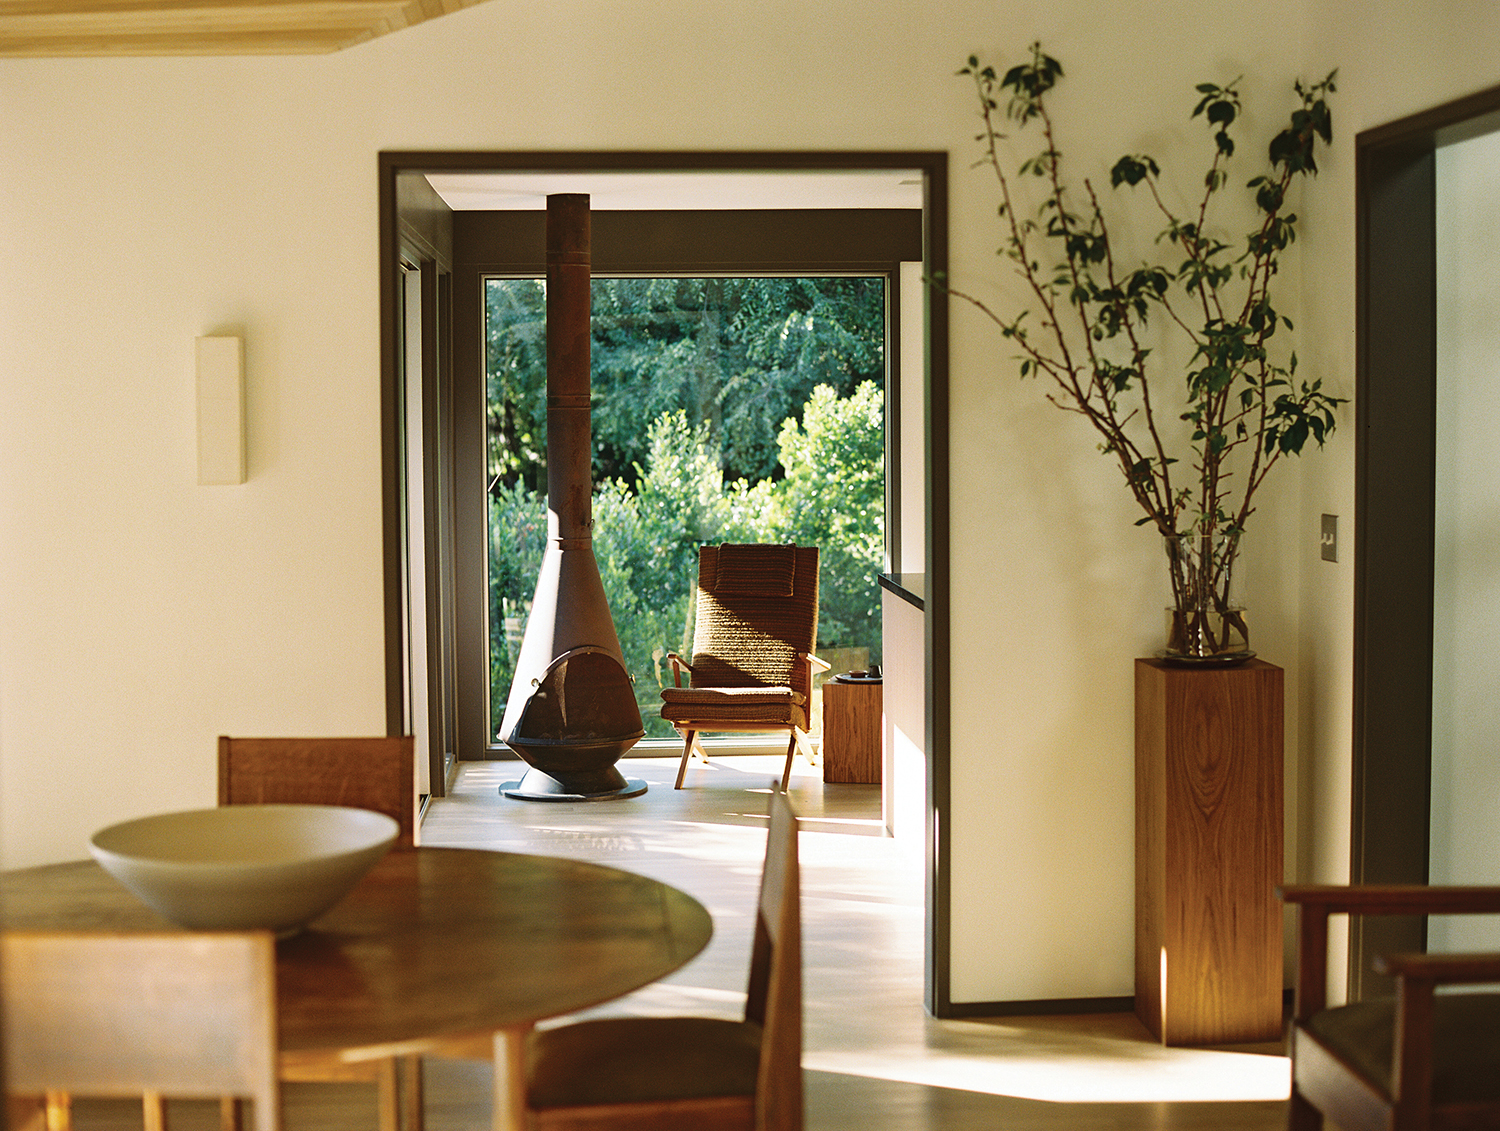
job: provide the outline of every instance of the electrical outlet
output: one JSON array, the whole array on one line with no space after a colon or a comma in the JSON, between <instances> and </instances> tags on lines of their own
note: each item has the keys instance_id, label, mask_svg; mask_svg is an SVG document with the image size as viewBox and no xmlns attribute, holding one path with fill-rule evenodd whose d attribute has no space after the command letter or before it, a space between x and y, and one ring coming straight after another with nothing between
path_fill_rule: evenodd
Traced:
<instances>
[{"instance_id":1,"label":"electrical outlet","mask_svg":"<svg viewBox=\"0 0 1500 1131\"><path fill-rule=\"evenodd\" d=\"M1321 518L1321 556L1324 561L1338 562L1337 525L1337 515L1323 514Z\"/></svg>"}]
</instances>

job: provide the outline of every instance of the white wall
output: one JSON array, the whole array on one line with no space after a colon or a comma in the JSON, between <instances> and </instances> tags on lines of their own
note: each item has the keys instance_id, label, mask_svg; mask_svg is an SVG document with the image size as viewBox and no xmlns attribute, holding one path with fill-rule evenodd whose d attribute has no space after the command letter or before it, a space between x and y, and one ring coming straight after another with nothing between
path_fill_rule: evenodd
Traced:
<instances>
[{"instance_id":1,"label":"white wall","mask_svg":"<svg viewBox=\"0 0 1500 1131\"><path fill-rule=\"evenodd\" d=\"M217 733L371 733L383 729L378 401L376 155L381 149L949 149L954 280L1002 303L1016 294L994 252L993 193L969 167L975 126L971 93L952 72L971 51L1009 61L1039 36L1069 70L1057 103L1064 154L1096 177L1120 152L1148 147L1164 158L1201 130L1185 119L1194 82L1244 74L1253 105L1297 71L1344 65L1339 145L1309 215L1305 358L1346 389L1352 373L1352 129L1486 83L1497 17L1456 1L1392 19L1385 5L1317 2L1301 25L1295 0L1110 4L1063 0L1041 14L1016 0L929 3L780 0L732 7L671 0L583 0L573 5L484 4L327 58L0 61L0 245L5 248L0 340L0 858L9 867L80 856L91 829L141 812L212 803ZM955 309L952 322L953 706L953 998L963 1001L1129 994L1132 984L1131 658L1158 647L1165 587L1154 539L1137 528L1124 489L1078 420L1052 410L1015 377L1005 342L971 310ZM1351 514L1351 447L1343 437L1265 500L1245 577L1262 655L1287 667L1295 714L1288 756L1307 743L1297 829L1324 819L1331 835L1306 839L1299 858L1320 872L1337 871L1347 799L1349 568L1316 572L1316 512ZM246 338L250 481L239 488L194 485L192 339L210 332ZM1463 11L1483 34L1447 26Z\"/></svg>"},{"instance_id":2,"label":"white wall","mask_svg":"<svg viewBox=\"0 0 1500 1131\"><path fill-rule=\"evenodd\" d=\"M1500 729L1500 704L1495 695L1495 644L1500 635L1500 418L1495 406L1500 386L1500 214L1493 205L1500 193L1500 134L1491 134L1437 151L1438 320L1437 475L1434 622L1433 779L1430 880L1436 883L1500 883ZM1493 950L1500 946L1500 926L1490 917L1432 921L1428 940L1434 950Z\"/></svg>"},{"instance_id":3,"label":"white wall","mask_svg":"<svg viewBox=\"0 0 1500 1131\"><path fill-rule=\"evenodd\" d=\"M1085 422L1045 404L1038 382L1018 379L1011 345L976 313L957 304L953 314L955 388L952 407L953 623L953 999L963 1001L1130 995L1133 991L1133 659L1162 647L1168 591L1163 552L1155 535L1132 524L1141 515ZM1267 20L1289 20L1294 5L1203 7L1184 3L1131 11L1067 5L1043 15L1017 15L982 40L1010 64L1037 37L1066 68L1054 106L1064 161L1107 193L1108 169L1122 153L1150 151L1160 159L1185 199L1195 193L1208 140L1201 123L1190 120L1197 82L1246 76L1247 106L1281 98L1296 69L1296 35L1284 42L1261 34ZM996 258L995 195L983 172L966 170L975 149L960 138L952 143L956 231L952 273L955 283L1004 309L1020 300L1019 287L1005 262ZM1275 566L1283 518L1275 493L1295 488L1297 468L1268 494L1249 537L1243 585L1259 654L1296 672L1296 594ZM1148 254L1160 221L1147 211L1139 254Z\"/></svg>"}]
</instances>

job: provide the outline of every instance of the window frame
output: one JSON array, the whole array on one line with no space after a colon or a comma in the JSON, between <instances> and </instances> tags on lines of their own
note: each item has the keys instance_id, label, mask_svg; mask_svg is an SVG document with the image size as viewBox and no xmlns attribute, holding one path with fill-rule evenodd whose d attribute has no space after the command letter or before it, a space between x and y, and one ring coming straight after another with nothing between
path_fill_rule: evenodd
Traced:
<instances>
[{"instance_id":1,"label":"window frame","mask_svg":"<svg viewBox=\"0 0 1500 1131\"><path fill-rule=\"evenodd\" d=\"M848 210L734 210L623 212L595 211L592 215L592 273L598 277L862 276L883 278L887 299L886 418L887 510L890 514L893 466L900 466L892 422L899 408L888 399L898 380L900 262L921 258L921 214L917 210L852 209ZM473 382L482 403L485 395L483 284L487 278L545 277L545 212L537 210L454 213L454 371ZM489 734L488 665L488 577L483 588L458 591L459 666L479 664L483 681L461 672L459 679L459 761L509 759L515 755ZM476 438L472 429L454 439L456 464L486 466L485 438L480 428L477 449L465 445ZM478 532L458 531L459 553L478 545L488 565L487 524ZM891 556L893 528L889 522L885 533L887 561Z\"/></svg>"},{"instance_id":2,"label":"window frame","mask_svg":"<svg viewBox=\"0 0 1500 1131\"><path fill-rule=\"evenodd\" d=\"M604 270L594 263L591 270L592 279L768 279L772 278L803 279L846 278L876 280L882 282L883 354L883 496L882 563L875 577L891 574L893 561L899 558L899 508L894 501L900 498L900 439L895 430L900 417L892 399L900 396L900 262L886 265L886 269L840 270L717 271L711 274L690 269L628 272ZM705 746L761 747L783 749L785 739L772 734L744 734L732 739L700 739ZM493 736L498 720L493 700L488 702L487 755L488 760L512 760L518 756ZM632 749L638 754L663 755L681 752L681 736L640 739ZM491 281L520 279L545 280L545 272L523 274L488 272L479 274L475 281L482 292ZM486 368L487 301L481 298L478 313L481 369ZM486 621L486 672L489 668L490 624ZM485 605L480 613L487 617L491 602L487 577ZM872 577L872 587L878 603L881 585ZM490 547L486 522L485 541L486 563ZM488 409L488 371L483 374ZM459 616L470 616L470 610L459 610ZM488 450L485 446L486 472L488 476Z\"/></svg>"}]
</instances>

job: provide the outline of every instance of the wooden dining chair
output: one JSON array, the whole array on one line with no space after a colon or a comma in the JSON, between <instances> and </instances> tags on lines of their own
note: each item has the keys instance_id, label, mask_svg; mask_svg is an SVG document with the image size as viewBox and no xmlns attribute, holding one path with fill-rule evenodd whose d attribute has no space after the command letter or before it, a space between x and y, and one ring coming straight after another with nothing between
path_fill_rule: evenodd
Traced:
<instances>
[{"instance_id":1,"label":"wooden dining chair","mask_svg":"<svg viewBox=\"0 0 1500 1131\"><path fill-rule=\"evenodd\" d=\"M1343 1131L1426 1131L1447 1128L1500 1127L1500 993L1435 993L1438 985L1500 982L1500 955L1411 954L1381 956L1374 968L1395 978L1397 994L1331 1008L1327 1006L1328 919L1331 914L1386 915L1476 914L1500 912L1500 887L1288 885L1278 890L1283 900L1298 909L1298 953L1294 1010L1288 1041L1293 1065L1288 1121L1289 1131L1317 1131L1328 1118Z\"/></svg>"},{"instance_id":2,"label":"wooden dining chair","mask_svg":"<svg viewBox=\"0 0 1500 1131\"><path fill-rule=\"evenodd\" d=\"M383 812L395 819L401 829L395 848L413 848L417 838L417 784L413 737L235 738L219 737L218 801L219 805L285 803L340 805Z\"/></svg>"},{"instance_id":3,"label":"wooden dining chair","mask_svg":"<svg viewBox=\"0 0 1500 1131\"><path fill-rule=\"evenodd\" d=\"M797 825L784 791L772 790L765 864L760 889L743 1020L683 1016L603 1018L532 1032L525 1046L525 1119L532 1131L684 1131L711 1126L716 1131L799 1131L803 1123L801 950Z\"/></svg>"},{"instance_id":4,"label":"wooden dining chair","mask_svg":"<svg viewBox=\"0 0 1500 1131\"><path fill-rule=\"evenodd\" d=\"M417 799L413 737L239 738L219 737L219 805L285 803L342 805L382 812L394 818L401 829L394 850L412 849L417 839ZM351 1064L325 1056L299 1054L282 1058L282 1080L321 1083L364 1082L376 1084L380 1131L421 1131L423 1124L423 1089L420 1057L414 1056L385 1057Z\"/></svg>"},{"instance_id":5,"label":"wooden dining chair","mask_svg":"<svg viewBox=\"0 0 1500 1131\"><path fill-rule=\"evenodd\" d=\"M165 1131L164 1097L199 1098L237 1097L252 1100L254 1131L281 1131L281 1101L278 1083L274 937L268 931L240 932L131 934L7 931L0 935L0 991L3 995L3 1040L6 1096L23 1102L7 1105L12 1119L27 1106L44 1108L47 1131L68 1131L72 1096L143 1096L144 1131Z\"/></svg>"},{"instance_id":6,"label":"wooden dining chair","mask_svg":"<svg viewBox=\"0 0 1500 1131\"><path fill-rule=\"evenodd\" d=\"M707 760L697 737L704 732L787 732L788 742L781 789L788 786L794 755L800 747L811 760L809 738L814 670L830 666L814 655L818 615L819 548L774 544L727 544L700 547L692 662L669 652L675 685L661 689L661 716L683 735L684 745L674 788L682 788L689 759L695 748ZM689 674L689 686L682 686L683 671Z\"/></svg>"}]
</instances>

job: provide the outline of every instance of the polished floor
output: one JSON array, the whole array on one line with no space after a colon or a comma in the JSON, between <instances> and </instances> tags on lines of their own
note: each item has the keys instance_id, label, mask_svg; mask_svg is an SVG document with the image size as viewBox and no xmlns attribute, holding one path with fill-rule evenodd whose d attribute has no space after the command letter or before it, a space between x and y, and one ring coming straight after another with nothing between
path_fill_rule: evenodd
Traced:
<instances>
[{"instance_id":1,"label":"polished floor","mask_svg":"<svg viewBox=\"0 0 1500 1131\"><path fill-rule=\"evenodd\" d=\"M808 1127L814 1131L918 1131L929 1128L1186 1128L1267 1129L1283 1127L1289 1066L1275 1046L1220 1050L1167 1050L1154 1043L1132 1014L936 1022L924 1009L921 847L883 836L878 786L823 784L819 770L797 759L790 789L801 830ZM765 792L782 765L775 755L714 758L707 767L694 760L684 791L671 789L675 758L638 758L621 761L622 772L648 782L648 793L630 800L566 805L502 799L498 786L525 768L513 763L468 763L450 796L433 804L423 826L423 842L572 855L646 873L690 892L714 915L716 936L702 955L663 982L601 1008L598 1013L690 1012L735 1016L741 1007L756 889L764 848ZM433 1079L434 1090L460 1081Z\"/></svg>"},{"instance_id":2,"label":"polished floor","mask_svg":"<svg viewBox=\"0 0 1500 1131\"><path fill-rule=\"evenodd\" d=\"M789 793L801 821L807 1117L809 1131L925 1131L939 1128L1076 1129L1212 1129L1266 1131L1284 1126L1289 1065L1274 1046L1211 1050L1162 1049L1131 1015L936 1021L922 1010L922 876L915 846L883 836L878 786L823 785L819 771L798 759ZM765 792L782 765L780 756L716 757L707 767L694 761L685 790L671 789L675 758L634 758L620 762L625 775L648 781L648 793L629 800L568 804L515 801L500 796L499 785L518 776L518 763L467 763L450 795L431 804L422 829L422 843L576 856L649 874L695 895L713 914L716 935L706 950L672 977L599 1009L596 1013L690 1012L735 1017L742 1004L754 904L764 846ZM483 1063L427 1062L428 1131L470 1131L488 1126L490 1079ZM373 1090L359 1085L292 1085L286 1090L287 1131L374 1131ZM82 1131L115 1131L121 1112L116 1108L79 1110ZM174 1131L211 1114L184 1107Z\"/></svg>"}]
</instances>

